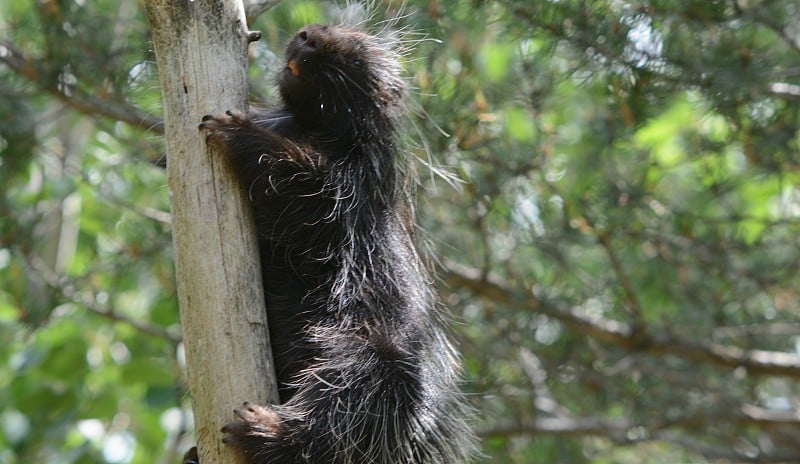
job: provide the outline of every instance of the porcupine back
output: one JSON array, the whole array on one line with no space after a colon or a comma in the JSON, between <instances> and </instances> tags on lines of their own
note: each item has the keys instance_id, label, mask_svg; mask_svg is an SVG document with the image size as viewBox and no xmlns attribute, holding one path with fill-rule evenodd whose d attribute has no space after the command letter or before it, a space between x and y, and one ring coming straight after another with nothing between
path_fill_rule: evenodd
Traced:
<instances>
[{"instance_id":1,"label":"porcupine back","mask_svg":"<svg viewBox=\"0 0 800 464\"><path fill-rule=\"evenodd\" d=\"M464 418L466 409L457 388L458 359L445 333L430 278L413 244L413 220L399 167L398 126L404 114L405 87L395 40L370 34L347 25L311 25L300 30L286 47L286 65L277 78L284 107L277 110L205 119L203 128L224 141L243 186L248 189L256 215L272 343L282 403L237 413L240 421L226 428L227 441L238 448L254 463L454 463L464 461L473 450L473 438Z\"/></svg>"}]
</instances>

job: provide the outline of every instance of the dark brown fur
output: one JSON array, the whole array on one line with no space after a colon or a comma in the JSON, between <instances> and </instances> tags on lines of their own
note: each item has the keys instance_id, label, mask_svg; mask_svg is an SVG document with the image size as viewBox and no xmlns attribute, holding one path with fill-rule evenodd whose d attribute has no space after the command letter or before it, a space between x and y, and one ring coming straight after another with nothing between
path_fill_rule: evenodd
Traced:
<instances>
[{"instance_id":1,"label":"dark brown fur","mask_svg":"<svg viewBox=\"0 0 800 464\"><path fill-rule=\"evenodd\" d=\"M271 112L229 113L204 117L201 125L212 142L223 144L252 200L257 221L271 335L282 404L258 406L247 403L236 411L237 420L224 428L226 442L241 451L251 463L456 463L465 461L473 449L473 437L464 419L465 408L457 389L457 358L442 327L429 277L413 245L409 209L401 186L396 129L403 114L405 88L396 54L386 40L344 27L313 25L300 30L286 48L286 67L278 76L283 108Z\"/></svg>"}]
</instances>

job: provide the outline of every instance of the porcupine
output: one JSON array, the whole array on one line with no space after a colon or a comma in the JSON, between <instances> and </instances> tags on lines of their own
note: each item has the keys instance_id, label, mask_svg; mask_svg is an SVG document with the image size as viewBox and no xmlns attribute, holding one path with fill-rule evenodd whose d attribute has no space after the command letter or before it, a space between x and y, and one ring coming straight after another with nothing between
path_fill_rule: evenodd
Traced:
<instances>
[{"instance_id":1,"label":"porcupine","mask_svg":"<svg viewBox=\"0 0 800 464\"><path fill-rule=\"evenodd\" d=\"M286 66L277 77L283 107L275 110L254 110L246 115L237 111L205 116L200 126L211 143L219 143L230 158L240 182L248 192L255 210L270 332L282 404L259 406L247 403L235 411L236 420L223 428L225 442L239 450L250 463L416 463L449 464L467 461L475 446L465 415L467 409L458 390L458 358L446 334L429 275L414 246L413 215L399 163L398 129L404 114L406 86L401 74L397 40L343 25L311 25L301 29L286 46ZM197 455L190 452L185 462L194 462Z\"/></svg>"}]
</instances>

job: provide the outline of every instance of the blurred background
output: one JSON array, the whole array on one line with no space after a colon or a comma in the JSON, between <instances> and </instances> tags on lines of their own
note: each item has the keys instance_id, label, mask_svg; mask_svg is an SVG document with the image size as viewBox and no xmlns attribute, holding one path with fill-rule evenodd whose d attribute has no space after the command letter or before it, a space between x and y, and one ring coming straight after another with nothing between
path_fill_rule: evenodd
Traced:
<instances>
[{"instance_id":1,"label":"blurred background","mask_svg":"<svg viewBox=\"0 0 800 464\"><path fill-rule=\"evenodd\" d=\"M406 66L412 93L407 150L419 177L417 215L437 262L440 294L452 314L453 330L465 363L465 389L476 410L475 422L485 454L480 463L800 463L800 277L800 4L795 0L504 0L374 1L378 19L404 11L397 27L408 27ZM2 0L0 12L0 463L175 463L193 441L190 402L184 383L165 173L158 77L141 0ZM276 102L272 74L281 67L283 44L300 25L333 19L337 6L325 1L286 0L256 18L251 27L265 36L250 48L254 99Z\"/></svg>"}]
</instances>

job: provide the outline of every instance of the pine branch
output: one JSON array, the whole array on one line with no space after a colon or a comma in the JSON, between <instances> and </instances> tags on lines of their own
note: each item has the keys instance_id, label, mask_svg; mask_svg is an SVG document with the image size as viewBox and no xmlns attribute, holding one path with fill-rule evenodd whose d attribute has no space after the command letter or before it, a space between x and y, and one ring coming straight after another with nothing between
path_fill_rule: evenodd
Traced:
<instances>
[{"instance_id":1,"label":"pine branch","mask_svg":"<svg viewBox=\"0 0 800 464\"><path fill-rule=\"evenodd\" d=\"M100 116L108 118L112 120L125 122L138 129L156 134L164 134L163 119L142 113L132 105L122 102L97 98L70 87L68 88L45 80L37 64L9 42L3 40L0 44L0 62L4 63L16 74L30 81L71 108L81 113L95 117Z\"/></svg>"},{"instance_id":2,"label":"pine branch","mask_svg":"<svg viewBox=\"0 0 800 464\"><path fill-rule=\"evenodd\" d=\"M181 342L180 336L160 327L135 320L117 311L113 307L99 303L94 293L89 291L85 285L77 283L64 276L60 275L50 268L40 259L34 256L23 256L26 263L47 286L55 290L65 298L85 308L95 314L115 322L119 322L129 325L139 332L159 338L174 344Z\"/></svg>"},{"instance_id":3,"label":"pine branch","mask_svg":"<svg viewBox=\"0 0 800 464\"><path fill-rule=\"evenodd\" d=\"M253 0L245 2L245 12L248 24L253 24L259 16L275 6L281 2L281 0Z\"/></svg>"},{"instance_id":4,"label":"pine branch","mask_svg":"<svg viewBox=\"0 0 800 464\"><path fill-rule=\"evenodd\" d=\"M779 426L797 427L800 423L800 417L793 413L767 410L751 405L743 405L739 411L734 410L729 414L715 414L701 413L680 418L653 423L637 423L628 418L606 419L607 418L562 416L502 421L477 432L481 438L507 438L515 436L539 436L543 435L556 436L601 437L609 440L618 446L623 446L656 441L671 443L709 459L722 459L734 462L773 463L784 462L797 462L800 457L800 451L791 450L765 449L752 447L748 450L694 440L679 428L686 430L711 427L721 423L736 423L744 425Z\"/></svg>"},{"instance_id":5,"label":"pine branch","mask_svg":"<svg viewBox=\"0 0 800 464\"><path fill-rule=\"evenodd\" d=\"M479 270L448 261L445 265L446 271L443 277L450 286L467 288L477 296L497 303L546 315L559 321L571 329L600 341L611 344L627 350L659 356L672 355L694 362L705 363L727 368L744 368L752 375L773 375L800 378L800 357L790 353L744 348L705 341L687 339L671 332L666 328L650 328L646 331L633 331L629 325L615 320L587 316L565 306L561 303L540 298L525 289L515 288L491 273L483 279Z\"/></svg>"}]
</instances>

